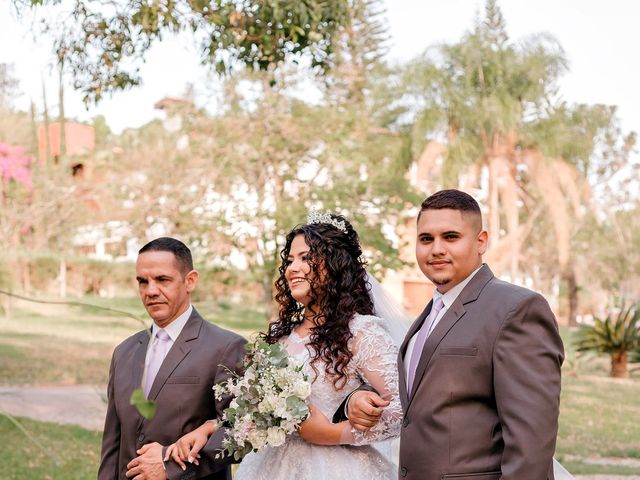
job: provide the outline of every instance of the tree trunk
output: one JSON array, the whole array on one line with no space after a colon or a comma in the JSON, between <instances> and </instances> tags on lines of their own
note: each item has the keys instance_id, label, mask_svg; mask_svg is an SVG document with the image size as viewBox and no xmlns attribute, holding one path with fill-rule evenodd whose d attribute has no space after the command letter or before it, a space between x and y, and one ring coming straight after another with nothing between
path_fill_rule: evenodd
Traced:
<instances>
[{"instance_id":1,"label":"tree trunk","mask_svg":"<svg viewBox=\"0 0 640 480\"><path fill-rule=\"evenodd\" d=\"M60 133L59 137L60 145L60 157L63 158L66 154L66 141L65 122L64 99L63 68L63 63L64 62L60 61L59 68L59 119Z\"/></svg>"},{"instance_id":2,"label":"tree trunk","mask_svg":"<svg viewBox=\"0 0 640 480\"><path fill-rule=\"evenodd\" d=\"M618 378L629 378L629 374L627 366L628 362L628 353L625 351L619 351L611 354L611 377Z\"/></svg>"},{"instance_id":3,"label":"tree trunk","mask_svg":"<svg viewBox=\"0 0 640 480\"><path fill-rule=\"evenodd\" d=\"M1 296L5 298L5 301L1 302L0 303L0 307L3 307L4 311L5 312L2 312L2 308L0 308L0 313L4 313L5 318L10 319L12 316L12 297L9 295L3 295ZM11 289L9 287L9 293L11 293Z\"/></svg>"},{"instance_id":4,"label":"tree trunk","mask_svg":"<svg viewBox=\"0 0 640 480\"><path fill-rule=\"evenodd\" d=\"M44 123L45 157L45 165L49 166L51 158L50 131L49 133L50 125L47 102L46 95L46 90L44 80L42 80L42 88L44 109L43 113L44 117Z\"/></svg>"},{"instance_id":5,"label":"tree trunk","mask_svg":"<svg viewBox=\"0 0 640 480\"><path fill-rule=\"evenodd\" d=\"M488 201L489 205L489 223L488 227L489 239L489 245L497 245L500 235L500 222L499 199L498 178L495 159L491 156L488 161L489 175L489 197Z\"/></svg>"},{"instance_id":6,"label":"tree trunk","mask_svg":"<svg viewBox=\"0 0 640 480\"><path fill-rule=\"evenodd\" d=\"M39 153L38 130L36 119L36 108L35 104L33 100L31 100L30 105L30 114L31 134L32 138L31 140L32 144L30 149L30 153L32 154L34 158L38 158Z\"/></svg>"},{"instance_id":7,"label":"tree trunk","mask_svg":"<svg viewBox=\"0 0 640 480\"><path fill-rule=\"evenodd\" d=\"M571 327L577 326L577 316L578 294L578 288L574 269L572 264L570 262L567 266L563 275L567 283L568 307L568 326Z\"/></svg>"},{"instance_id":8,"label":"tree trunk","mask_svg":"<svg viewBox=\"0 0 640 480\"><path fill-rule=\"evenodd\" d=\"M31 292L31 285L30 266L30 262L25 260L26 261L20 262L21 270L21 276L23 291L27 292Z\"/></svg>"},{"instance_id":9,"label":"tree trunk","mask_svg":"<svg viewBox=\"0 0 640 480\"><path fill-rule=\"evenodd\" d=\"M59 272L60 288L59 293L61 298L65 298L67 290L67 270L66 261L64 257L60 261Z\"/></svg>"}]
</instances>

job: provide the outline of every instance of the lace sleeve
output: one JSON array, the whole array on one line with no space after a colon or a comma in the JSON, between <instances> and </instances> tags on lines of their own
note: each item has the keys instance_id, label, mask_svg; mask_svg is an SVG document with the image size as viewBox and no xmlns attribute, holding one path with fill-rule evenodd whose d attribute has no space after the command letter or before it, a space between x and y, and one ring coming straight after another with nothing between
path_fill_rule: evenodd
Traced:
<instances>
[{"instance_id":1,"label":"lace sleeve","mask_svg":"<svg viewBox=\"0 0 640 480\"><path fill-rule=\"evenodd\" d=\"M402 413L402 408L399 400L397 358L398 349L388 332L383 328L378 317L362 317L354 319L353 329L354 335L352 342L354 355L353 360L356 371L363 381L372 386L385 399L390 401L390 405L385 408L378 423L366 432L361 432L351 427L350 434L345 440L348 444L361 445L380 441L399 436Z\"/></svg>"}]
</instances>

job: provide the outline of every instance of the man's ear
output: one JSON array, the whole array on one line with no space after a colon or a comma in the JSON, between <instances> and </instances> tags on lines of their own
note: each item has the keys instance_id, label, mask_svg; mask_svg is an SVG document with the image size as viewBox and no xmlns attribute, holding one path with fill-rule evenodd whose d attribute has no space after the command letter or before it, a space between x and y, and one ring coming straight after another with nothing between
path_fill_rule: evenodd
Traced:
<instances>
[{"instance_id":1,"label":"man's ear","mask_svg":"<svg viewBox=\"0 0 640 480\"><path fill-rule=\"evenodd\" d=\"M478 235L477 239L478 245L478 251L479 255L483 255L486 251L488 247L488 233L486 230L482 230Z\"/></svg>"},{"instance_id":2,"label":"man's ear","mask_svg":"<svg viewBox=\"0 0 640 480\"><path fill-rule=\"evenodd\" d=\"M188 293L190 293L194 290L197 283L199 277L199 273L195 270L191 270L186 276L185 279L185 283Z\"/></svg>"}]
</instances>

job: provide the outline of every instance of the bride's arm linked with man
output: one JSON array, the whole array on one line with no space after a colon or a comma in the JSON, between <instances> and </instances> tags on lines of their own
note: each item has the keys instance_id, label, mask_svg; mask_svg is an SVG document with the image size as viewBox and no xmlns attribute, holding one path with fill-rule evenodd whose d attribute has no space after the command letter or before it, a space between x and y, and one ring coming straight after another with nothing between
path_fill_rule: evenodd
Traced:
<instances>
[{"instance_id":1,"label":"bride's arm linked with man","mask_svg":"<svg viewBox=\"0 0 640 480\"><path fill-rule=\"evenodd\" d=\"M424 275L437 287L433 299L412 325L399 351L400 396L404 413L402 423L399 458L399 477L410 480L438 480L452 478L459 480L542 480L554 478L553 457L557 435L562 365L564 353L555 318L546 300L537 293L497 279L482 260L488 241L477 202L468 194L455 190L443 190L423 201L417 221L416 260ZM373 392L359 391L350 397L346 412L355 428L366 429L375 423L385 402Z\"/></svg>"},{"instance_id":2,"label":"bride's arm linked with man","mask_svg":"<svg viewBox=\"0 0 640 480\"><path fill-rule=\"evenodd\" d=\"M482 259L489 243L478 204L469 194L456 190L443 190L425 199L417 217L416 262L423 273L436 287L433 298L404 335L392 337L398 356L392 379L384 383L392 386L402 408L398 415L384 416L400 430L398 478L416 480L554 480L553 457L558 426L561 366L565 355L554 315L542 295L497 279ZM244 354L244 338L206 322L191 305L190 297L198 278L188 248L176 239L164 238L152 241L140 251L135 270L141 298L154 323L151 329L140 332L121 343L113 353L108 392L108 406L99 476L100 480L133 478L138 480L171 479L231 479L230 458L218 459L226 431L206 422L220 417L231 399L214 400L212 387L228 378L230 372L221 366L237 371ZM368 445L341 447L342 440L308 452L315 458L297 458L298 465L330 466L325 469L286 468L293 463L270 452L265 458L281 462L275 467L278 479L327 480L335 478L332 458L344 449L352 456L339 461L345 468L355 461L347 479L365 478L370 461L358 461L358 450L364 455ZM366 384L355 390L339 391L334 423L349 421L353 428L349 438L358 438L377 424L393 392L386 392L383 399ZM164 456L167 447L200 427L203 447L196 461L179 464ZM128 402L132 392L144 384L146 397L156 402L157 415L148 421ZM287 258L283 258L280 289L290 298L292 289L304 289L309 276L286 279ZM344 227L331 216L328 235L341 245ZM279 337L286 341L291 336L293 319L281 318L288 330ZM320 258L314 274L322 280L324 259ZM348 365L366 370L353 356ZM385 479L397 476L383 468ZM354 378L349 370L344 370L347 381ZM385 318L388 327L393 328L393 319ZM376 317L386 317L376 308ZM319 463L317 455L328 457Z\"/></svg>"}]
</instances>

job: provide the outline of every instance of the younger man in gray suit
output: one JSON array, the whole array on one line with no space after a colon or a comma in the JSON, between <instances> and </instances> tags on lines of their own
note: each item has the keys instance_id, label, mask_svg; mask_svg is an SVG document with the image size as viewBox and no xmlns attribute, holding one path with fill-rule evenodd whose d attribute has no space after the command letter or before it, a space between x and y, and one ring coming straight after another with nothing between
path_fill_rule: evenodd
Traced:
<instances>
[{"instance_id":1,"label":"younger man in gray suit","mask_svg":"<svg viewBox=\"0 0 640 480\"><path fill-rule=\"evenodd\" d=\"M424 275L437 286L433 299L411 327L400 349L398 360L400 393L404 414L401 432L399 477L414 480L538 480L553 479L552 459L555 449L561 380L560 371L564 354L555 319L545 299L537 293L497 279L481 258L487 247L487 232L483 229L479 205L470 195L457 190L443 190L423 201L417 223L416 259ZM355 428L365 429L374 424L385 402L373 392L357 391L350 397L347 412Z\"/></svg>"},{"instance_id":2,"label":"younger man in gray suit","mask_svg":"<svg viewBox=\"0 0 640 480\"><path fill-rule=\"evenodd\" d=\"M140 250L136 265L136 274L140 297L153 322L151 329L142 331L130 337L115 348L111 363L108 390L108 405L102 444L102 457L98 475L99 480L122 480L126 478L163 479L198 479L219 480L232 478L228 466L211 460L221 445L224 428L210 437L199 465L190 464L184 472L173 462L163 463L163 448L208 420L220 417L227 404L215 400L212 387L226 378L228 374L223 365L233 369L240 365L244 352L245 339L236 334L205 321L191 305L191 296L198 279L198 272L194 270L190 250L180 241L165 237L151 241ZM157 407L155 415L151 420L144 419L130 403L131 393L143 384L147 398L154 401Z\"/></svg>"}]
</instances>

